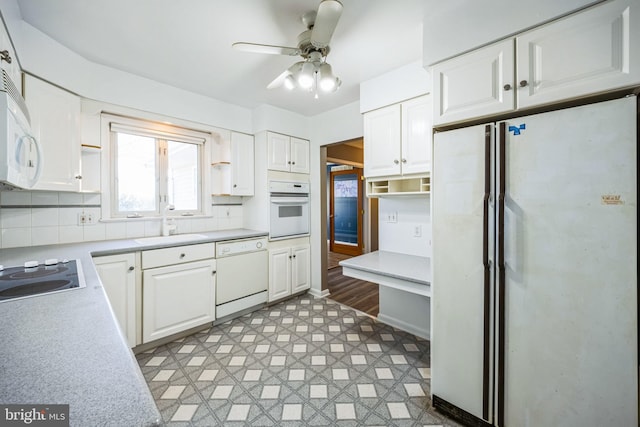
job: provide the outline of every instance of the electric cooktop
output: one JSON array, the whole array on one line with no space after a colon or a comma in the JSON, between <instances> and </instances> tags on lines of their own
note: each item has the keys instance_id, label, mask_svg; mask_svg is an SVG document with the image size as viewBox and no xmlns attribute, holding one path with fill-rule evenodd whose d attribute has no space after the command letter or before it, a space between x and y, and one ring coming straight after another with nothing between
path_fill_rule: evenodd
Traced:
<instances>
[{"instance_id":1,"label":"electric cooktop","mask_svg":"<svg viewBox=\"0 0 640 427\"><path fill-rule=\"evenodd\" d=\"M0 265L0 302L41 295L85 287L85 283L79 260L64 260L50 259L41 264L36 261L25 262L24 266L4 268Z\"/></svg>"}]
</instances>

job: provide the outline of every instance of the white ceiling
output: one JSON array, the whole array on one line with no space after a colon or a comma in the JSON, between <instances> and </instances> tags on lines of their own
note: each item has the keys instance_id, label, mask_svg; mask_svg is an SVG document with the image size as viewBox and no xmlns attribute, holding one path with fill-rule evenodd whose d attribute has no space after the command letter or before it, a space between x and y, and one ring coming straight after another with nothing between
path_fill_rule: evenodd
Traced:
<instances>
[{"instance_id":1,"label":"white ceiling","mask_svg":"<svg viewBox=\"0 0 640 427\"><path fill-rule=\"evenodd\" d=\"M327 59L343 83L338 92L314 98L310 93L299 91L290 92L283 88L267 90L266 85L300 57L296 57L239 52L231 48L231 43L239 41L296 47L298 36L305 28L300 19L305 12L317 9L320 0L108 0L17 0L24 21L91 61L234 104L249 108L267 104L310 116L359 100L359 83L422 58L422 25L426 0L343 0L344 10L331 42L331 51Z\"/></svg>"}]
</instances>

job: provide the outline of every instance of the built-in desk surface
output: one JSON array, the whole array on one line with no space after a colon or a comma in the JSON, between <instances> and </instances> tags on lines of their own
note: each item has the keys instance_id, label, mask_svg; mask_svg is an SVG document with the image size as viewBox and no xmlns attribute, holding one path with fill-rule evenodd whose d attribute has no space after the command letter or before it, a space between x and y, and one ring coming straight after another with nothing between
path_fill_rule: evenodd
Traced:
<instances>
[{"instance_id":1,"label":"built-in desk surface","mask_svg":"<svg viewBox=\"0 0 640 427\"><path fill-rule=\"evenodd\" d=\"M343 275L361 279L413 293L431 297L431 262L430 258L385 251L377 251L344 260L338 264L343 267Z\"/></svg>"}]
</instances>

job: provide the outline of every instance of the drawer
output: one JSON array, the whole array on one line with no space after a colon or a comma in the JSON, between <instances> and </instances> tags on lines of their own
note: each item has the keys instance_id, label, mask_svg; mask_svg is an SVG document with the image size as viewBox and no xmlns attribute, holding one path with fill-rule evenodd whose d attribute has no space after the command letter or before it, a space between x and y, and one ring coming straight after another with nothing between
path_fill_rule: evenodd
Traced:
<instances>
[{"instance_id":1,"label":"drawer","mask_svg":"<svg viewBox=\"0 0 640 427\"><path fill-rule=\"evenodd\" d=\"M190 245L142 251L142 269L147 269L157 267L184 263L199 260L213 258L215 257L215 243L205 243L203 244Z\"/></svg>"}]
</instances>

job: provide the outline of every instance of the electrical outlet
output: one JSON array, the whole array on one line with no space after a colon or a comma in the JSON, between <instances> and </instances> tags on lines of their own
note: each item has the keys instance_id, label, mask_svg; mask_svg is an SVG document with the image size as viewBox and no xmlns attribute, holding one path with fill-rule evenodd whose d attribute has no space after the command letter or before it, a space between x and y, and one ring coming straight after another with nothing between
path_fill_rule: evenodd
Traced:
<instances>
[{"instance_id":1,"label":"electrical outlet","mask_svg":"<svg viewBox=\"0 0 640 427\"><path fill-rule=\"evenodd\" d=\"M97 221L95 216L91 213L85 213L85 217L86 219L84 224L87 225L95 225Z\"/></svg>"},{"instance_id":2,"label":"electrical outlet","mask_svg":"<svg viewBox=\"0 0 640 427\"><path fill-rule=\"evenodd\" d=\"M421 225L416 225L414 228L414 237L421 237L422 235L422 229Z\"/></svg>"},{"instance_id":3,"label":"electrical outlet","mask_svg":"<svg viewBox=\"0 0 640 427\"><path fill-rule=\"evenodd\" d=\"M387 222L390 223L397 223L397 212L391 212L387 214Z\"/></svg>"}]
</instances>

